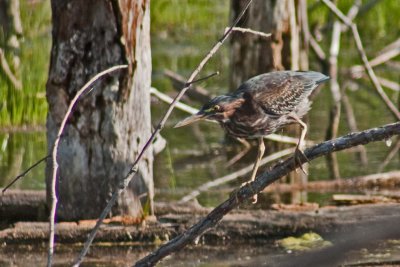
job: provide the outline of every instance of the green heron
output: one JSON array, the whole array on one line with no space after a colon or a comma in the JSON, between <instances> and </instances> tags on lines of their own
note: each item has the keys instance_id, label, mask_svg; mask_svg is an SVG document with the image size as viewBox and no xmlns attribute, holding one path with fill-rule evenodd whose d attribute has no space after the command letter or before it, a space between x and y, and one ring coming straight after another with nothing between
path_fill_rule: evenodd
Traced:
<instances>
[{"instance_id":1,"label":"green heron","mask_svg":"<svg viewBox=\"0 0 400 267\"><path fill-rule=\"evenodd\" d=\"M220 123L227 133L232 136L237 138L258 139L258 153L249 182L254 181L260 162L265 150L263 137L272 133L280 129L284 126L295 123L300 124L302 131L296 147L294 158L297 163L300 155L306 158L301 149L307 130L307 125L300 119L309 111L311 104L309 97L313 90L320 84L330 78L318 72L308 71L277 71L256 76L243 83L235 92L215 97L202 107L199 112L179 122L174 128L187 125L199 120L214 120ZM257 194L253 198L253 203L257 203Z\"/></svg>"}]
</instances>

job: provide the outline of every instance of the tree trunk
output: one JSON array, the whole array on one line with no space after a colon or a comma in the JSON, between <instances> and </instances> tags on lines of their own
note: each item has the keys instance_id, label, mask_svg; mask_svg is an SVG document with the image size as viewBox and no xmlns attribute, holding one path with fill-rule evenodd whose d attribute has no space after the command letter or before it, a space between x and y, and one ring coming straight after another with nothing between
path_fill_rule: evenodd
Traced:
<instances>
[{"instance_id":1,"label":"tree trunk","mask_svg":"<svg viewBox=\"0 0 400 267\"><path fill-rule=\"evenodd\" d=\"M291 64L290 57L290 19L288 10L290 0L275 1L269 0L255 0L250 6L243 19L240 21L238 26L255 30L267 33L272 33L272 37L268 39L252 34L237 32L232 33L231 50L231 76L230 84L232 90L236 89L241 83L251 77L259 74L276 70L290 69ZM246 0L232 0L231 4L232 15L231 15L233 21L235 19L248 1Z\"/></svg>"},{"instance_id":2,"label":"tree trunk","mask_svg":"<svg viewBox=\"0 0 400 267\"><path fill-rule=\"evenodd\" d=\"M53 42L47 90L47 98L49 105L47 124L48 150L52 149L57 131L70 101L78 90L95 74L112 66L120 64L129 64L129 70L108 76L95 84L94 90L82 97L68 123L61 138L58 156L59 169L57 186L59 202L57 214L59 219L72 220L98 217L117 184L127 173L131 165L151 133L150 114L150 103L151 59L149 31L150 21L150 0L122 0L118 1L96 0L81 1L77 0L52 0L53 24ZM121 214L141 217L145 211L152 211L153 188L152 170L153 156L150 148L139 165L139 170L126 191L120 197L112 215ZM49 200L50 183L52 164L49 160L46 170L47 196ZM143 210L143 204L150 208Z\"/></svg>"},{"instance_id":3,"label":"tree trunk","mask_svg":"<svg viewBox=\"0 0 400 267\"><path fill-rule=\"evenodd\" d=\"M305 1L299 1L299 7L295 8L295 0L282 0L278 1L270 0L254 0L244 17L240 22L238 26L272 34L271 38L268 39L252 34L237 32L232 33L231 50L231 63L230 86L231 90L235 90L241 83L250 78L259 74L279 70L289 69L298 70L302 67L307 68L306 56L299 51L307 52L306 42L300 42L300 29L299 24L308 25L305 20L307 19L306 12L304 12ZM231 0L232 20L235 19L248 1L246 0ZM291 182L304 183L308 180L303 173L293 173L290 178ZM280 149L280 145L272 142L266 143L267 153L271 153ZM287 127L289 132L294 132L299 136L300 132L297 126L292 127ZM294 202L300 202L304 200L304 196L298 194L293 198L298 200ZM303 34L305 40L308 34ZM300 57L303 62L300 65Z\"/></svg>"}]
</instances>

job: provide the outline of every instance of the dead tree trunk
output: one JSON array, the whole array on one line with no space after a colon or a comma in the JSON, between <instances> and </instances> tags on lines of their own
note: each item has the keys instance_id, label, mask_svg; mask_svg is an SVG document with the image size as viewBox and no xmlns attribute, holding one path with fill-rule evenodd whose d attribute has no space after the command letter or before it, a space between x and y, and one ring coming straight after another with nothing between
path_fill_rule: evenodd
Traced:
<instances>
[{"instance_id":1,"label":"dead tree trunk","mask_svg":"<svg viewBox=\"0 0 400 267\"><path fill-rule=\"evenodd\" d=\"M307 17L304 11L306 3L302 1L299 2L300 8L295 8L295 0L283 0L279 1L267 0L255 0L249 8L244 18L240 21L238 26L272 34L271 39L266 39L257 35L235 32L232 34L231 49L231 62L230 87L233 91L244 81L251 77L259 74L276 70L292 69L297 70L304 66L308 66L305 55L301 56L300 49L306 50L306 45L300 46L307 42L300 42L300 24L308 25L306 22ZM232 12L231 19L234 20L247 2L247 0L231 0L231 7ZM294 182L306 182L307 178L303 173L294 173L290 179ZM281 148L275 143L268 142L266 145L267 153L271 153ZM287 128L292 132L300 133L297 126ZM302 58L303 63L300 67L300 57ZM302 197L296 196L297 200Z\"/></svg>"},{"instance_id":2,"label":"dead tree trunk","mask_svg":"<svg viewBox=\"0 0 400 267\"><path fill-rule=\"evenodd\" d=\"M243 19L240 21L238 26L255 30L267 33L272 33L272 37L268 39L256 35L237 32L232 33L231 46L231 64L230 87L234 91L242 82L255 75L276 70L290 69L290 29L289 25L290 19L287 12L288 0L277 1L265 0L255 0L250 6ZM231 19L234 20L247 2L246 0L231 0Z\"/></svg>"},{"instance_id":3,"label":"dead tree trunk","mask_svg":"<svg viewBox=\"0 0 400 267\"><path fill-rule=\"evenodd\" d=\"M95 0L82 1L76 0L52 0L53 24L53 42L47 90L47 98L49 105L47 124L48 149L51 150L60 124L70 101L78 90L95 74L114 65L129 64L129 70L108 77L96 83L95 89L81 99L70 118L60 142L58 155L59 173L57 186L59 201L57 214L59 218L70 220L98 217L119 180L125 176L131 164L151 133L150 114L150 101L151 59L149 29L150 19L149 0L125 0L117 1ZM152 170L153 156L150 148L139 165L139 171L125 192L120 197L112 213L136 216L143 216L143 203L152 210L153 187ZM52 164L48 161L46 171L47 195L49 199L50 183Z\"/></svg>"}]
</instances>

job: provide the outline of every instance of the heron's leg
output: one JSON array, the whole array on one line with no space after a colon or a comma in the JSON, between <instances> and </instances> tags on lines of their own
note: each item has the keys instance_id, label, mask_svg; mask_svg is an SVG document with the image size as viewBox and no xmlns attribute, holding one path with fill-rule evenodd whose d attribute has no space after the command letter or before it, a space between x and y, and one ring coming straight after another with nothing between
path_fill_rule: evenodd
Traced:
<instances>
[{"instance_id":1,"label":"heron's leg","mask_svg":"<svg viewBox=\"0 0 400 267\"><path fill-rule=\"evenodd\" d=\"M296 146L295 155L294 155L296 163L298 163L300 167L300 168L303 172L303 173L307 174L305 170L303 169L300 157L301 156L308 161L309 161L302 150L302 149L304 146L305 134L306 136L307 130L307 126L297 115L293 114L291 114L290 117L294 119L300 125L302 130L301 133L299 140Z\"/></svg>"},{"instance_id":2,"label":"heron's leg","mask_svg":"<svg viewBox=\"0 0 400 267\"><path fill-rule=\"evenodd\" d=\"M260 162L264 154L265 150L265 145L263 139L263 137L259 137L258 140L259 145L258 146L258 152L257 156L256 161L253 168L251 177L250 181L254 181L256 176L256 174L260 164Z\"/></svg>"},{"instance_id":3,"label":"heron's leg","mask_svg":"<svg viewBox=\"0 0 400 267\"><path fill-rule=\"evenodd\" d=\"M260 162L264 154L265 150L265 146L264 142L263 137L259 137L258 140L259 143L258 148L258 152L255 164L254 164L250 180L248 181L250 182L254 181L256 177L257 172L260 164ZM257 194L255 194L252 199L252 204L257 203Z\"/></svg>"},{"instance_id":4,"label":"heron's leg","mask_svg":"<svg viewBox=\"0 0 400 267\"><path fill-rule=\"evenodd\" d=\"M242 157L248 153L251 147L250 143L244 139L242 138L234 138L238 141L242 144L243 144L244 148L243 150L231 159L230 159L226 165L226 167L228 167L232 165L242 158Z\"/></svg>"}]
</instances>

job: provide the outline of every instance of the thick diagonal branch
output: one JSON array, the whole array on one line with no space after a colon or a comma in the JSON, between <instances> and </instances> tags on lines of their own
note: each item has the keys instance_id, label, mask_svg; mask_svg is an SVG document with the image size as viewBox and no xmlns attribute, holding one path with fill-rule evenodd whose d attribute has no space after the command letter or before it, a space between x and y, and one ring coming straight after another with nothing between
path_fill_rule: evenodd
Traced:
<instances>
[{"instance_id":1,"label":"thick diagonal branch","mask_svg":"<svg viewBox=\"0 0 400 267\"><path fill-rule=\"evenodd\" d=\"M267 186L288 174L297 168L293 156L285 161L274 166L272 170L263 173L257 177L255 181L244 186L228 199L213 210L205 217L182 234L176 237L136 263L135 266L153 266L163 258L171 254L180 250L200 236L207 230L216 225L225 215L236 207L245 200L260 192ZM307 158L310 160L323 156L329 153L372 142L387 139L394 135L400 135L400 122L390 124L356 133L351 133L347 135L315 145L304 152ZM305 163L306 159L300 158L298 164Z\"/></svg>"}]
</instances>

